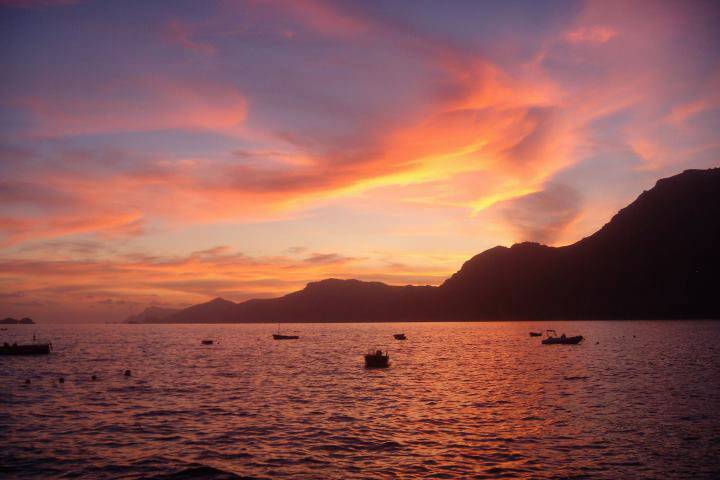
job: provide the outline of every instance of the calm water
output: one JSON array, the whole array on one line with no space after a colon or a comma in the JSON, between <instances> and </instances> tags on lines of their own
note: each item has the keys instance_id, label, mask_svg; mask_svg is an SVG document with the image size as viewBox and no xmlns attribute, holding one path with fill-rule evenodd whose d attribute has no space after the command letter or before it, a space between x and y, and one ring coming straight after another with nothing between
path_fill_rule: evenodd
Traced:
<instances>
[{"instance_id":1,"label":"calm water","mask_svg":"<svg viewBox=\"0 0 720 480\"><path fill-rule=\"evenodd\" d=\"M297 341L275 342L270 338L274 325L197 325L9 326L0 339L29 339L34 332L53 341L55 353L39 358L0 357L0 477L5 478L236 478L243 476L258 478L719 478L720 463L720 322L560 322L540 324L514 322L508 323L359 324L290 325L303 337ZM588 337L581 346L543 346L527 332L545 327ZM375 345L390 348L392 366L386 370L365 371L361 354ZM390 334L401 331L409 335L406 342L394 341ZM219 344L201 347L202 338L214 338ZM132 369L132 377L124 378L123 370Z\"/></svg>"}]
</instances>

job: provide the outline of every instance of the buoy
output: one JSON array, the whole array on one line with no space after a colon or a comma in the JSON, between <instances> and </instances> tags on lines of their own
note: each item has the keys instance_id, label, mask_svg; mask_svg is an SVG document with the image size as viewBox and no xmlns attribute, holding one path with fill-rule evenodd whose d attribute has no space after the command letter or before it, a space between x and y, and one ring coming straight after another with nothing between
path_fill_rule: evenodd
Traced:
<instances>
[{"instance_id":1,"label":"buoy","mask_svg":"<svg viewBox=\"0 0 720 480\"><path fill-rule=\"evenodd\" d=\"M26 379L25 382L26 385L28 385L32 382L31 381L30 379Z\"/></svg>"},{"instance_id":2,"label":"buoy","mask_svg":"<svg viewBox=\"0 0 720 480\"><path fill-rule=\"evenodd\" d=\"M93 381L97 380L97 376L96 375L92 375L91 378L92 382Z\"/></svg>"},{"instance_id":3,"label":"buoy","mask_svg":"<svg viewBox=\"0 0 720 480\"><path fill-rule=\"evenodd\" d=\"M59 383L64 383L65 381L66 380L62 377L61 376L58 380Z\"/></svg>"},{"instance_id":4,"label":"buoy","mask_svg":"<svg viewBox=\"0 0 720 480\"><path fill-rule=\"evenodd\" d=\"M131 376L131 370L127 369L129 370L125 370L124 375L124 376L128 377Z\"/></svg>"}]
</instances>

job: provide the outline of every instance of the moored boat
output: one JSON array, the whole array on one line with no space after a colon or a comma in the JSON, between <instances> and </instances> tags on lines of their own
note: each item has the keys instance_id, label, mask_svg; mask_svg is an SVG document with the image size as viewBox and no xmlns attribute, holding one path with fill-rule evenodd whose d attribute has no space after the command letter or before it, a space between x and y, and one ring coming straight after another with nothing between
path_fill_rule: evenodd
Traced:
<instances>
[{"instance_id":1,"label":"moored boat","mask_svg":"<svg viewBox=\"0 0 720 480\"><path fill-rule=\"evenodd\" d=\"M545 345L564 344L578 344L585 338L580 335L576 336L568 337L563 333L561 336L557 336L556 330L547 330L547 337L540 342Z\"/></svg>"},{"instance_id":2,"label":"moored boat","mask_svg":"<svg viewBox=\"0 0 720 480\"><path fill-rule=\"evenodd\" d=\"M299 339L300 337L296 335L286 335L278 334L274 334L272 335L274 340L284 340Z\"/></svg>"},{"instance_id":3,"label":"moored boat","mask_svg":"<svg viewBox=\"0 0 720 480\"><path fill-rule=\"evenodd\" d=\"M394 334L393 337L397 340L405 340L407 339L405 334L404 333L400 333L398 334Z\"/></svg>"},{"instance_id":4,"label":"moored boat","mask_svg":"<svg viewBox=\"0 0 720 480\"><path fill-rule=\"evenodd\" d=\"M365 360L365 364L366 368L385 368L389 366L389 355L387 351L383 354L382 350L377 350L373 352L370 352L364 356Z\"/></svg>"},{"instance_id":5,"label":"moored boat","mask_svg":"<svg viewBox=\"0 0 720 480\"><path fill-rule=\"evenodd\" d=\"M278 329L277 333L272 335L273 339L276 340L287 340L297 339L301 338L297 335L285 335L280 333L280 324L278 324Z\"/></svg>"},{"instance_id":6,"label":"moored boat","mask_svg":"<svg viewBox=\"0 0 720 480\"><path fill-rule=\"evenodd\" d=\"M6 342L0 348L0 355L32 355L49 354L51 350L51 343L29 344L23 344L19 345L16 343L10 344Z\"/></svg>"}]
</instances>

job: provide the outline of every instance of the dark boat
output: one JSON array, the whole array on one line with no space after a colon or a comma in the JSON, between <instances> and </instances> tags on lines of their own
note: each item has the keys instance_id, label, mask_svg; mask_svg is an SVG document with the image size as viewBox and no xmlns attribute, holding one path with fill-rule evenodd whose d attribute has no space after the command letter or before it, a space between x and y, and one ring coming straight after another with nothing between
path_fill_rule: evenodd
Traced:
<instances>
[{"instance_id":1,"label":"dark boat","mask_svg":"<svg viewBox=\"0 0 720 480\"><path fill-rule=\"evenodd\" d=\"M19 345L15 343L13 344L4 343L0 348L0 355L32 355L49 354L51 350L51 343L33 344L29 344Z\"/></svg>"},{"instance_id":2,"label":"dark boat","mask_svg":"<svg viewBox=\"0 0 720 480\"><path fill-rule=\"evenodd\" d=\"M374 352L370 352L364 356L365 360L365 364L366 368L387 368L389 365L389 355L386 350L385 355L381 350L377 350Z\"/></svg>"},{"instance_id":3,"label":"dark boat","mask_svg":"<svg viewBox=\"0 0 720 480\"><path fill-rule=\"evenodd\" d=\"M213 340L207 339L201 341L202 345L211 345L215 342Z\"/></svg>"},{"instance_id":4,"label":"dark boat","mask_svg":"<svg viewBox=\"0 0 720 480\"><path fill-rule=\"evenodd\" d=\"M300 337L296 335L284 335L280 333L280 326L278 323L278 331L277 333L272 335L274 340L286 340L299 339Z\"/></svg>"},{"instance_id":5,"label":"dark boat","mask_svg":"<svg viewBox=\"0 0 720 480\"><path fill-rule=\"evenodd\" d=\"M404 333L400 333L398 334L394 334L393 337L397 340L406 340L406 336Z\"/></svg>"},{"instance_id":6,"label":"dark boat","mask_svg":"<svg viewBox=\"0 0 720 480\"><path fill-rule=\"evenodd\" d=\"M287 335L277 334L273 334L273 339L278 340L284 340L299 339L300 337L296 335Z\"/></svg>"},{"instance_id":7,"label":"dark boat","mask_svg":"<svg viewBox=\"0 0 720 480\"><path fill-rule=\"evenodd\" d=\"M563 344L578 344L585 338L580 335L579 336L567 337L564 333L560 336L557 336L555 330L547 330L547 338L543 339L541 343L546 345Z\"/></svg>"},{"instance_id":8,"label":"dark boat","mask_svg":"<svg viewBox=\"0 0 720 480\"><path fill-rule=\"evenodd\" d=\"M542 336L542 332L529 332L529 336L532 337L538 337Z\"/></svg>"}]
</instances>

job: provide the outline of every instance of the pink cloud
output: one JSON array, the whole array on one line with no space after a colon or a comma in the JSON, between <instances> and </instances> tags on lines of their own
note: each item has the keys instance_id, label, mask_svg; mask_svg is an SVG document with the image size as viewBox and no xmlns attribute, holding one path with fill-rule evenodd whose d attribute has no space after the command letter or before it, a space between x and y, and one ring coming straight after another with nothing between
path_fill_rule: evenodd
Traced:
<instances>
[{"instance_id":1,"label":"pink cloud","mask_svg":"<svg viewBox=\"0 0 720 480\"><path fill-rule=\"evenodd\" d=\"M269 8L275 10L279 15L285 14L299 20L305 28L323 35L341 38L347 38L356 36L366 33L371 27L369 20L358 16L349 14L337 6L321 0L267 0L256 3L257 8ZM283 35L289 39L294 38L297 32L284 30Z\"/></svg>"},{"instance_id":2,"label":"pink cloud","mask_svg":"<svg viewBox=\"0 0 720 480\"><path fill-rule=\"evenodd\" d=\"M602 44L606 43L618 35L617 31L610 27L604 26L592 26L590 27L580 27L574 30L567 32L564 37L568 42L576 44Z\"/></svg>"},{"instance_id":3,"label":"pink cloud","mask_svg":"<svg viewBox=\"0 0 720 480\"><path fill-rule=\"evenodd\" d=\"M172 129L201 129L212 130L238 128L245 120L247 108L245 97L235 88L218 84L185 82L147 75L117 81L97 88L91 96L58 93L52 96L37 95L23 98L15 102L31 111L38 125L29 134L34 137L52 137L87 134L152 131Z\"/></svg>"}]
</instances>

